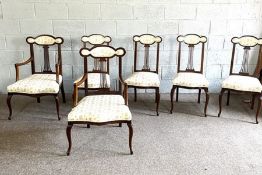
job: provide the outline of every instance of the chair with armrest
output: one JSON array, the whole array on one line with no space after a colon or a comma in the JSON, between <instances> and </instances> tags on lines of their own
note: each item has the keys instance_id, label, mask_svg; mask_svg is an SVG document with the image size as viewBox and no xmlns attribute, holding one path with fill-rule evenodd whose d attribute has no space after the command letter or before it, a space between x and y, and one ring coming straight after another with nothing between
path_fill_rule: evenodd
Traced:
<instances>
[{"instance_id":1,"label":"chair with armrest","mask_svg":"<svg viewBox=\"0 0 262 175\"><path fill-rule=\"evenodd\" d=\"M101 67L100 66L99 61L100 63L101 59L94 59L93 61L94 63L93 68L92 66L91 70L87 70L88 72L88 79L89 79L88 83L88 88L86 91L86 93L98 92L103 91L109 91L110 87L110 79L109 68L110 68L109 64L109 60L106 60L106 64ZM109 45L112 40L110 36L105 36L101 34L94 34L87 36L83 36L81 39L84 48L90 48L94 46L103 45ZM85 90L84 83L82 83L79 87L80 90ZM81 80L82 77L81 77L76 80L77 81ZM99 79L103 79L105 83L99 83L102 82L104 82Z\"/></svg>"},{"instance_id":2,"label":"chair with armrest","mask_svg":"<svg viewBox=\"0 0 262 175\"><path fill-rule=\"evenodd\" d=\"M72 110L68 115L68 125L66 130L69 146L67 151L67 155L69 155L71 150L72 145L71 134L71 130L74 124L86 124L87 126L94 125L103 125L119 123L117 124L121 125L122 123L126 123L129 129L129 143L130 153L133 154L132 147L132 138L133 134L132 121L132 116L130 111L127 105L128 96L127 95L127 84L123 82L122 75L122 58L126 52L123 48L115 48L108 46L98 45L100 46L95 46L90 49L86 48L82 48L80 51L80 55L83 57L85 69L84 70L84 74L80 80L74 83L73 102L74 106ZM106 62L114 58L118 60L118 78L120 82L115 90L112 90L93 95L88 94L78 102L78 88L83 82L86 90L88 87L89 75L88 68L88 59L100 59L98 63L102 68L107 64ZM124 90L122 93L122 86L124 86ZM99 80L103 83L102 79Z\"/></svg>"},{"instance_id":3,"label":"chair with armrest","mask_svg":"<svg viewBox=\"0 0 262 175\"><path fill-rule=\"evenodd\" d=\"M15 95L21 95L33 97L37 98L37 102L40 103L40 97L45 96L54 96L56 103L57 112L58 118L60 121L59 110L59 93L61 88L63 100L65 103L65 96L62 75L62 63L61 46L64 42L63 38L59 37L55 37L50 35L40 35L36 37L29 37L25 39L30 46L30 58L23 62L15 64L16 74L16 83L12 84L7 87L8 96L7 98L7 102L9 109L9 120L11 120L12 112L11 102L11 98ZM44 53L44 66L42 71L37 72L35 68L36 67L35 62L34 46L43 47ZM58 50L57 51L57 55L55 67L55 72L52 71L50 66L49 51L49 47L57 45ZM31 63L31 69L32 75L24 79L20 79L19 67Z\"/></svg>"}]
</instances>

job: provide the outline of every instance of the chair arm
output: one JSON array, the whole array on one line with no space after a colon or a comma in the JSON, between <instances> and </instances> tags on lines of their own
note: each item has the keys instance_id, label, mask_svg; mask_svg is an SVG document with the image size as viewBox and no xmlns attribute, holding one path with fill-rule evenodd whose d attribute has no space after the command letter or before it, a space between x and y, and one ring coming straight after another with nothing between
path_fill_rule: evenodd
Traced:
<instances>
[{"instance_id":1,"label":"chair arm","mask_svg":"<svg viewBox=\"0 0 262 175\"><path fill-rule=\"evenodd\" d=\"M75 82L74 81L74 85L73 100L73 107L75 107L77 105L78 101L78 86L82 84L83 82L87 80L87 74L83 74L85 75L83 76L82 77L79 81Z\"/></svg>"},{"instance_id":2,"label":"chair arm","mask_svg":"<svg viewBox=\"0 0 262 175\"><path fill-rule=\"evenodd\" d=\"M29 63L34 59L30 58L20 63L16 63L15 65L16 73L16 81L20 80L19 79L19 75L20 77L19 72L19 67L25 65Z\"/></svg>"}]
</instances>

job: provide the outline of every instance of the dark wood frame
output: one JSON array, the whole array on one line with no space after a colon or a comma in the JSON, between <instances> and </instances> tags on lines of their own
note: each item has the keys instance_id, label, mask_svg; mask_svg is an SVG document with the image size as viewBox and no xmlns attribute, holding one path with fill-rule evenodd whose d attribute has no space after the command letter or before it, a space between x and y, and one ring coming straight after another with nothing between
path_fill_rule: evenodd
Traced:
<instances>
[{"instance_id":1,"label":"dark wood frame","mask_svg":"<svg viewBox=\"0 0 262 175\"><path fill-rule=\"evenodd\" d=\"M158 75L159 67L159 58L160 44L162 41L162 39L160 36L156 36L151 34L144 34L140 35L137 35L133 36L134 50L134 72L148 72L157 73ZM138 70L137 65L137 59L138 61L137 55L138 47L138 43L142 44L145 47L149 47L152 45L157 44L156 55L156 70L144 69ZM160 94L159 87L144 87L138 86L128 85L128 88L134 88L134 100L136 103L137 99L137 89L155 89L155 103L157 103L156 108L156 112L158 117L159 116L159 112ZM135 41L134 38L136 37L140 37L145 35L150 35L154 37L159 37L161 40L160 42L155 42L151 44L145 44L139 41Z\"/></svg>"},{"instance_id":2,"label":"dark wood frame","mask_svg":"<svg viewBox=\"0 0 262 175\"><path fill-rule=\"evenodd\" d=\"M203 74L203 68L205 49L205 44L207 40L207 38L205 42L200 42L193 44L187 43L183 41L179 41L179 37L185 37L191 35L192 35L196 36L200 38L205 37L206 39L206 36L202 36L195 34L189 34L185 35L179 35L177 38L178 44L179 42L178 55L178 64L177 73L183 72L187 72ZM202 44L201 55L201 66L199 71L192 69L181 70L180 68L181 58L181 47L182 43L186 44L189 47L194 47L199 44ZM209 98L208 87L189 87L185 86L173 85L170 95L171 101L171 107L170 112L172 115L174 106L173 98L175 90L176 90L176 102L178 102L179 88L190 89L197 89L199 90L198 95L198 103L200 103L201 90L203 89L205 91L206 95L206 100L205 104L204 113L205 117L207 116L206 111L207 113L207 108L209 100Z\"/></svg>"},{"instance_id":3,"label":"dark wood frame","mask_svg":"<svg viewBox=\"0 0 262 175\"><path fill-rule=\"evenodd\" d=\"M227 91L227 100L226 105L229 106L230 98L230 94L231 92L235 92L239 93L239 92L252 94L251 107L251 109L254 109L254 106L255 98L258 98L258 106L256 114L256 124L258 124L258 116L260 112L261 106L261 101L262 91L261 93L246 91L242 91L231 89L226 88L222 88L219 97L219 110L218 117L220 117L222 110L222 98L225 91ZM241 73L243 72L235 73L233 71L234 61L236 46L238 45L244 48L245 48L249 49L258 45L260 44L257 44L253 46L248 46L242 45L239 43L234 43L233 40L235 38L252 37L256 39L259 39L254 36L248 35L244 35L240 37L233 37L231 40L232 44L233 44L231 60L230 67L230 71L229 75L235 75L246 76L255 77L246 73ZM259 50L258 60L262 55L262 45L261 43ZM261 70L259 79L261 82L261 78L262 72Z\"/></svg>"},{"instance_id":4,"label":"dark wood frame","mask_svg":"<svg viewBox=\"0 0 262 175\"><path fill-rule=\"evenodd\" d=\"M93 34L86 36L87 35L82 36L81 39L81 40L83 44L83 48L87 48L87 44L89 44L93 47L95 46L104 45L109 46L112 41L112 38L110 36L106 36L101 34ZM84 41L83 40L84 37L91 37L96 35L98 35L105 38L107 37L111 39L110 40L109 42L104 41L103 43L97 44L87 41L86 42ZM92 90L94 94L99 93L108 92L110 91L110 87L108 88L88 88L88 86L86 91L84 87L77 87L81 90L85 90L86 96L88 92L89 93L91 93L92 95ZM107 70L106 72L94 70L89 71L85 69L87 69L88 68L84 66L84 72L93 73L104 73L109 74L110 69L109 71L110 66L109 64L109 60L106 60L107 64ZM89 92L90 90L91 92Z\"/></svg>"},{"instance_id":5,"label":"dark wood frame","mask_svg":"<svg viewBox=\"0 0 262 175\"><path fill-rule=\"evenodd\" d=\"M119 80L121 84L119 84L119 90L117 91L102 92L98 94L109 94L107 95L114 94L118 94L123 96L125 100L125 105L128 105L128 101L127 84L123 82L122 73L122 58L125 54L125 50L123 48L118 48L116 49L110 46L98 45L91 48L92 49L82 48L80 51L80 55L83 57L85 69L84 70L84 74L82 77L82 79L77 82L74 83L73 103L74 107L77 106L78 98L78 86L85 82L85 90L87 91L88 87L87 89L88 73L88 63L87 58L88 60L88 56L82 54L82 50L90 50L94 49L98 47L107 47L111 48L115 50L122 49L124 50L124 52L122 56L113 55L112 57L107 57L107 59L112 59L110 58L118 57L119 65L119 70L118 68L119 74ZM66 131L69 145L67 152L67 155L70 155L71 148L72 146L71 134L71 130L74 124L86 124L88 129L89 127L90 129L90 125L96 125L98 126L110 124L119 124L119 127L121 127L123 123L126 123L129 129L129 144L130 154L133 154L132 145L133 129L131 120L129 121L120 120L118 121L113 121L98 123L94 122L76 121L69 121L68 124ZM96 59L100 59L100 57L95 57L91 55L89 55L91 58ZM124 89L122 93L122 90L122 86L124 86ZM89 93L85 93L86 97Z\"/></svg>"},{"instance_id":6,"label":"dark wood frame","mask_svg":"<svg viewBox=\"0 0 262 175\"><path fill-rule=\"evenodd\" d=\"M56 81L59 85L59 75L63 76L62 75L62 61L61 46L64 42L63 38L59 37L55 37L51 35L50 35L45 34L34 37L28 37L27 36L26 41L30 46L30 58L25 61L21 63L17 63L15 64L16 74L16 81L18 81L20 76L19 71L19 67L31 63L31 73L34 74L56 74ZM7 99L7 103L9 110L9 115L8 119L11 120L12 112L11 100L14 94L15 95L21 95L26 96L33 97L37 98L37 102L40 103L40 97L45 96L53 96L55 99L58 118L58 120L60 120L59 111L59 92L57 93L44 93L36 94L16 93L10 93L9 91ZM34 44L35 44L44 48L44 70L41 72L36 72L35 69L35 63L34 48ZM48 50L50 46L54 46L52 45L57 45L58 47L58 61L55 66L56 71L54 72L50 69L49 56ZM29 39L34 39L34 40L40 37L46 37L44 36L53 38L55 42L52 44L40 44L37 42L29 42ZM63 102L65 103L66 102L64 88L63 83L63 79L60 85L60 89L62 93ZM62 41L58 43L55 40L57 40L58 39Z\"/></svg>"}]
</instances>

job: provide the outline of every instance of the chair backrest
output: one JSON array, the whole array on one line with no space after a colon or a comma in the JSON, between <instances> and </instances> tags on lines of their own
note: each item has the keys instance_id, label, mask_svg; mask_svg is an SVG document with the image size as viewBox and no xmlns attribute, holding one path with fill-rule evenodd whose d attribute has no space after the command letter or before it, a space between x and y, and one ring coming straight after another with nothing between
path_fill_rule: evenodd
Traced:
<instances>
[{"instance_id":1,"label":"chair backrest","mask_svg":"<svg viewBox=\"0 0 262 175\"><path fill-rule=\"evenodd\" d=\"M133 36L134 48L134 72L142 71L153 72L158 73L159 65L159 57L160 43L162 42L162 38L159 36L155 36L151 34L142 34L141 36L137 35ZM155 45L155 43L157 47L156 50L156 70L152 71L150 68L150 63L149 56L150 52L149 51L151 46ZM144 64L141 70L138 70L138 64L137 66L138 58L138 44L142 44L144 47Z\"/></svg>"},{"instance_id":2,"label":"chair backrest","mask_svg":"<svg viewBox=\"0 0 262 175\"><path fill-rule=\"evenodd\" d=\"M112 40L113 39L109 36L107 36L100 34L91 34L93 35L86 36L82 36L81 40L84 48L88 48L87 45L88 44L92 47L88 47L90 48L94 47L92 46L103 45L109 45ZM99 63L100 59L95 59L94 62L93 69L89 72L101 73L105 73L109 74L109 70L110 66L109 65L109 61L107 61L107 68L105 72L105 70L101 70L101 67L99 67Z\"/></svg>"},{"instance_id":3,"label":"chair backrest","mask_svg":"<svg viewBox=\"0 0 262 175\"><path fill-rule=\"evenodd\" d=\"M85 81L85 88L87 91L88 87L88 73L91 73L89 72L88 71L88 58L96 60L101 60L98 62L100 67L105 67L106 62L110 60L111 59L115 58L119 59L117 60L119 64L118 67L118 77L119 81L118 85L118 90L110 90L110 92L106 92L106 94L111 93L115 93L120 94L122 90L122 87L121 82L123 82L122 75L122 58L125 54L126 52L124 48L115 48L110 46L102 45L96 45L98 46L94 46L91 48L85 48L85 47L80 49L80 54L84 59L84 74L87 75L87 81ZM100 84L104 84L105 80L105 78L100 78Z\"/></svg>"},{"instance_id":4,"label":"chair backrest","mask_svg":"<svg viewBox=\"0 0 262 175\"><path fill-rule=\"evenodd\" d=\"M248 68L249 64L249 57L250 59L249 53L251 49L258 45L259 45L259 51L258 58L260 58L262 53L262 38L257 38L253 36L249 35L243 35L245 36L238 37L234 37L230 40L233 44L232 55L231 60L230 71L230 75L244 75L249 76L249 72ZM244 54L243 53L243 58L240 70L238 73L234 73L233 71L234 65L234 60L235 56L236 48L237 45L243 48Z\"/></svg>"},{"instance_id":5,"label":"chair backrest","mask_svg":"<svg viewBox=\"0 0 262 175\"><path fill-rule=\"evenodd\" d=\"M205 44L207 41L207 37L198 35L196 34L188 34L186 35L181 35L177 37L177 40L179 44L178 53L178 67L177 72L190 72L203 73L204 54L205 50ZM193 62L194 58L194 49L197 44L202 44L201 52L201 56L200 60L201 60L200 66L200 70L196 70L195 71ZM187 45L189 50L187 65L186 69L185 70L181 70L181 57L182 43Z\"/></svg>"},{"instance_id":6,"label":"chair backrest","mask_svg":"<svg viewBox=\"0 0 262 175\"><path fill-rule=\"evenodd\" d=\"M50 66L49 51L49 47L52 46L57 45L57 48L56 63L60 64L59 65L59 72L61 76L62 74L62 64L61 45L62 45L64 41L62 37L55 37L51 35L49 35L43 34L45 35L40 35L35 37L31 37L31 36L26 38L26 42L30 45L30 57L32 58L31 65L32 74L39 73L56 73L52 71ZM35 60L34 49L34 45L39 45L37 46L43 47L44 53L44 67L42 71L38 72L35 71Z\"/></svg>"}]
</instances>

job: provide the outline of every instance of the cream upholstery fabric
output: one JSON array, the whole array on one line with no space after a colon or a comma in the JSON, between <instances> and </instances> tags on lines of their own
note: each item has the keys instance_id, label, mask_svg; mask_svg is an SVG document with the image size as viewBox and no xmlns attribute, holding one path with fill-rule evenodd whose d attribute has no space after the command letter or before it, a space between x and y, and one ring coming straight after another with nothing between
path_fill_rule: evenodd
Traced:
<instances>
[{"instance_id":1,"label":"cream upholstery fabric","mask_svg":"<svg viewBox=\"0 0 262 175\"><path fill-rule=\"evenodd\" d=\"M124 120L130 121L132 118L131 113L128 107L124 104L124 100L122 96L120 95L95 95L91 96L87 96L82 99L76 107L72 109L72 110L68 115L68 121L76 121L95 122L97 123L113 121Z\"/></svg>"},{"instance_id":2,"label":"cream upholstery fabric","mask_svg":"<svg viewBox=\"0 0 262 175\"><path fill-rule=\"evenodd\" d=\"M173 85L176 85L188 87L208 87L209 83L203 74L197 73L185 72L181 72L176 75L176 76L173 80Z\"/></svg>"},{"instance_id":3,"label":"cream upholstery fabric","mask_svg":"<svg viewBox=\"0 0 262 175\"><path fill-rule=\"evenodd\" d=\"M102 80L102 75L99 73L88 73L88 88L102 88L100 81L101 78ZM106 86L103 87L111 88L110 87L110 78L109 74L105 74L106 82ZM84 86L84 81L79 87L83 88ZM81 80L82 77L81 77L74 82L79 82L77 81Z\"/></svg>"},{"instance_id":4,"label":"cream upholstery fabric","mask_svg":"<svg viewBox=\"0 0 262 175\"><path fill-rule=\"evenodd\" d=\"M133 86L148 87L159 87L160 85L160 81L158 75L158 74L151 72L136 72L133 74L128 78L124 81L129 85Z\"/></svg>"},{"instance_id":5,"label":"cream upholstery fabric","mask_svg":"<svg viewBox=\"0 0 262 175\"><path fill-rule=\"evenodd\" d=\"M242 91L257 92L259 92L259 94L262 90L262 86L258 79L253 77L237 75L230 75L229 77L222 82L222 88L226 88L231 89Z\"/></svg>"},{"instance_id":6,"label":"cream upholstery fabric","mask_svg":"<svg viewBox=\"0 0 262 175\"><path fill-rule=\"evenodd\" d=\"M31 94L50 93L58 93L59 91L59 85L56 81L56 75L54 74L34 74L24 79L22 79L7 87L7 91L10 93L20 93ZM62 77L60 74L59 79L60 84L62 81Z\"/></svg>"}]
</instances>

